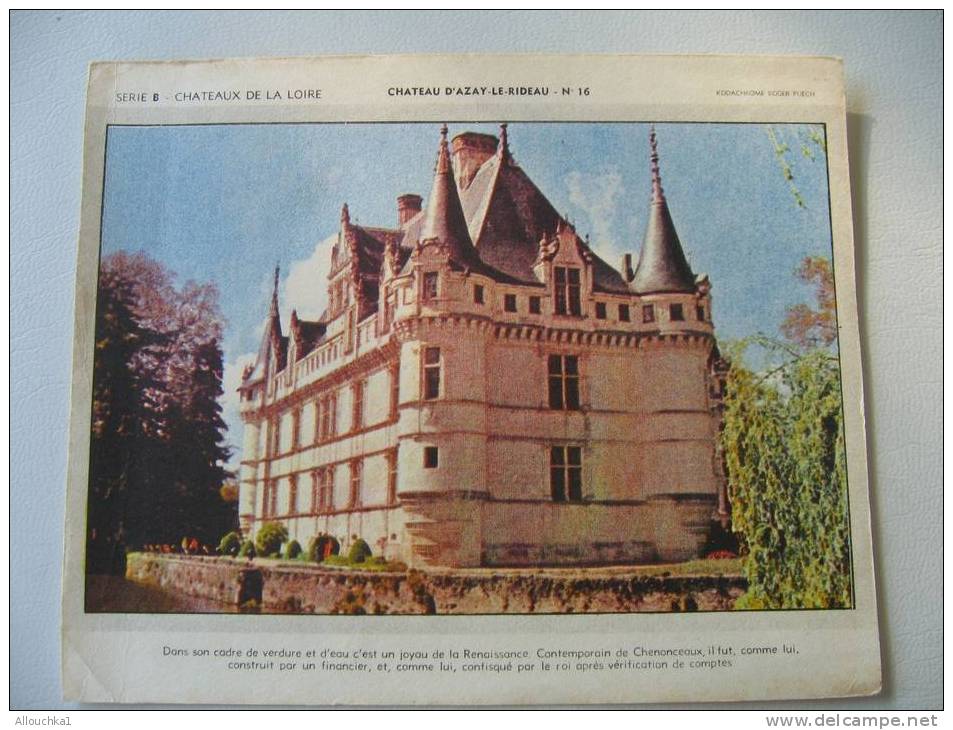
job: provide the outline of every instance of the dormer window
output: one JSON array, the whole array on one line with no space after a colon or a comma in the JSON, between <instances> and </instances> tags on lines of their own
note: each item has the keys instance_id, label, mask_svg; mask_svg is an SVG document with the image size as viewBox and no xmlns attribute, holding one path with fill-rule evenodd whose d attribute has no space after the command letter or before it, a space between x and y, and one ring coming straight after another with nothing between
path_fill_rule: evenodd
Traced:
<instances>
[{"instance_id":1,"label":"dormer window","mask_svg":"<svg viewBox=\"0 0 953 730\"><path fill-rule=\"evenodd\" d=\"M562 315L581 316L581 284L580 269L571 267L554 267L555 303L555 313Z\"/></svg>"}]
</instances>

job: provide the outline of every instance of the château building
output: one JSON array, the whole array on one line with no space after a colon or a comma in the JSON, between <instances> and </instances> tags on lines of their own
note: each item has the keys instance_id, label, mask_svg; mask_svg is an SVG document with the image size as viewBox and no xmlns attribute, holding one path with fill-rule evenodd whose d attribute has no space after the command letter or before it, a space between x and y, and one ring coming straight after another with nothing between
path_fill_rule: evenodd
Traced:
<instances>
[{"instance_id":1,"label":"ch\u00e2teau building","mask_svg":"<svg viewBox=\"0 0 953 730\"><path fill-rule=\"evenodd\" d=\"M713 521L726 513L721 462L717 447L721 388L708 278L693 274L682 250L661 184L655 132L651 134L652 193L645 236L636 266L626 254L618 271L600 258L539 190L510 153L505 123L498 136L464 132L448 143L446 126L441 129L432 189L426 201L415 193L398 196L395 227L369 227L353 223L344 204L328 277L329 305L318 321L305 321L292 312L286 327L278 315L277 280L257 361L244 372L240 390L244 435L239 508L242 530L251 535L265 522L281 521L302 545L317 534L333 534L343 547L362 537L376 553L418 566L572 565L685 560L700 555Z\"/></svg>"}]
</instances>

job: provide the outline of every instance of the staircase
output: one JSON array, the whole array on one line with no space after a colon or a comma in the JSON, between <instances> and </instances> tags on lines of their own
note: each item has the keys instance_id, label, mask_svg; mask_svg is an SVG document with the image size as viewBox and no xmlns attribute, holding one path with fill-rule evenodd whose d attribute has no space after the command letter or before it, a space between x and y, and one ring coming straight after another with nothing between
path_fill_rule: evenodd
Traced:
<instances>
[{"instance_id":1,"label":"staircase","mask_svg":"<svg viewBox=\"0 0 953 730\"><path fill-rule=\"evenodd\" d=\"M422 520L405 523L405 527L411 539L411 547L414 565L433 567L459 567L460 563L459 550L461 546L464 532L470 525L469 520L454 520Z\"/></svg>"}]
</instances>

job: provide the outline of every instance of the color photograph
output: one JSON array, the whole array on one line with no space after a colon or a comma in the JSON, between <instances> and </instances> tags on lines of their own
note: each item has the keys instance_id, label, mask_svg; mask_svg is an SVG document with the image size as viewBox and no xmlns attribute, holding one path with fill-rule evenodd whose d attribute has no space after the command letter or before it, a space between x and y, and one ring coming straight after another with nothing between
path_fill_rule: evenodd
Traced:
<instances>
[{"instance_id":1,"label":"color photograph","mask_svg":"<svg viewBox=\"0 0 953 730\"><path fill-rule=\"evenodd\" d=\"M694 122L436 122L110 125L106 136L92 381L85 565L86 613L437 614L651 613L854 608L850 525L825 126L821 125Z\"/></svg>"}]
</instances>

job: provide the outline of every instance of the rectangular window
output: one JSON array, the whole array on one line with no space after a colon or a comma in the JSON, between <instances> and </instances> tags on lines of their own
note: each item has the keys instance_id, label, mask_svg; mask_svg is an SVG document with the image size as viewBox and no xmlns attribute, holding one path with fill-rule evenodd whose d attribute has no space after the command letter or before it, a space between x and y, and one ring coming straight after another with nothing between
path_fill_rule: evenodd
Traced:
<instances>
[{"instance_id":1,"label":"rectangular window","mask_svg":"<svg viewBox=\"0 0 953 730\"><path fill-rule=\"evenodd\" d=\"M281 416L279 415L274 422L273 437L273 454L277 455L281 453Z\"/></svg>"},{"instance_id":2,"label":"rectangular window","mask_svg":"<svg viewBox=\"0 0 953 730\"><path fill-rule=\"evenodd\" d=\"M474 285L473 295L474 303L479 304L484 304L484 287L481 285Z\"/></svg>"},{"instance_id":3,"label":"rectangular window","mask_svg":"<svg viewBox=\"0 0 953 730\"><path fill-rule=\"evenodd\" d=\"M529 312L532 314L541 314L541 298L538 296L530 296L528 301L529 303Z\"/></svg>"},{"instance_id":4,"label":"rectangular window","mask_svg":"<svg viewBox=\"0 0 953 730\"><path fill-rule=\"evenodd\" d=\"M683 306L680 302L676 304L670 304L670 321L684 321L684 315Z\"/></svg>"},{"instance_id":5,"label":"rectangular window","mask_svg":"<svg viewBox=\"0 0 953 730\"><path fill-rule=\"evenodd\" d=\"M354 384L352 389L353 397L352 422L352 430L358 430L362 428L364 424L364 413L365 381L359 381Z\"/></svg>"},{"instance_id":6,"label":"rectangular window","mask_svg":"<svg viewBox=\"0 0 953 730\"><path fill-rule=\"evenodd\" d=\"M642 308L643 323L651 323L655 321L655 310L654 305L650 304L645 304Z\"/></svg>"},{"instance_id":7,"label":"rectangular window","mask_svg":"<svg viewBox=\"0 0 953 730\"><path fill-rule=\"evenodd\" d=\"M314 432L314 442L319 444L324 437L323 419L324 409L323 400L320 398L314 402L315 415Z\"/></svg>"},{"instance_id":8,"label":"rectangular window","mask_svg":"<svg viewBox=\"0 0 953 730\"><path fill-rule=\"evenodd\" d=\"M607 307L605 302L596 302L595 306L596 318L603 320L607 318Z\"/></svg>"},{"instance_id":9,"label":"rectangular window","mask_svg":"<svg viewBox=\"0 0 953 730\"><path fill-rule=\"evenodd\" d=\"M580 295L581 285L580 272L578 268L566 267L555 267L554 273L555 283L555 310L557 314L581 316L581 300Z\"/></svg>"},{"instance_id":10,"label":"rectangular window","mask_svg":"<svg viewBox=\"0 0 953 730\"><path fill-rule=\"evenodd\" d=\"M619 304L618 310L619 312L619 320L622 322L630 322L630 310L629 305L625 304Z\"/></svg>"},{"instance_id":11,"label":"rectangular window","mask_svg":"<svg viewBox=\"0 0 953 730\"><path fill-rule=\"evenodd\" d=\"M515 294L504 294L504 310L507 312L517 312L517 299Z\"/></svg>"},{"instance_id":12,"label":"rectangular window","mask_svg":"<svg viewBox=\"0 0 953 730\"><path fill-rule=\"evenodd\" d=\"M391 419L396 419L398 415L400 392L400 377L399 368L396 367L391 369L390 374L391 385L390 400L390 415Z\"/></svg>"},{"instance_id":13,"label":"rectangular window","mask_svg":"<svg viewBox=\"0 0 953 730\"><path fill-rule=\"evenodd\" d=\"M320 474L318 470L311 473L311 512L316 513L320 511L322 504L322 499Z\"/></svg>"},{"instance_id":14,"label":"rectangular window","mask_svg":"<svg viewBox=\"0 0 953 730\"><path fill-rule=\"evenodd\" d=\"M329 423L329 427L327 433L327 437L330 438L337 434L336 426L337 406L337 393L333 392L328 399L328 409L330 410Z\"/></svg>"},{"instance_id":15,"label":"rectangular window","mask_svg":"<svg viewBox=\"0 0 953 730\"><path fill-rule=\"evenodd\" d=\"M579 379L578 360L577 356L549 355L548 363L549 408L554 409L578 410L580 406L579 391Z\"/></svg>"},{"instance_id":16,"label":"rectangular window","mask_svg":"<svg viewBox=\"0 0 953 730\"><path fill-rule=\"evenodd\" d=\"M362 463L360 459L355 459L350 464L350 483L349 506L356 507L361 505Z\"/></svg>"},{"instance_id":17,"label":"rectangular window","mask_svg":"<svg viewBox=\"0 0 953 730\"><path fill-rule=\"evenodd\" d=\"M424 399L429 400L440 398L440 381L441 377L440 356L440 349L435 347L427 347L424 351Z\"/></svg>"},{"instance_id":18,"label":"rectangular window","mask_svg":"<svg viewBox=\"0 0 953 730\"><path fill-rule=\"evenodd\" d=\"M397 479L398 475L397 468L397 449L394 449L388 453L387 462L388 460L388 476L387 503L392 505L397 503Z\"/></svg>"},{"instance_id":19,"label":"rectangular window","mask_svg":"<svg viewBox=\"0 0 953 730\"><path fill-rule=\"evenodd\" d=\"M550 461L551 492L553 501L561 502L568 501L578 502L582 500L582 465L581 448L574 446L555 446L551 448Z\"/></svg>"},{"instance_id":20,"label":"rectangular window","mask_svg":"<svg viewBox=\"0 0 953 730\"><path fill-rule=\"evenodd\" d=\"M334 467L327 467L320 472L320 506L323 511L331 511L333 507L333 495L334 473Z\"/></svg>"},{"instance_id":21,"label":"rectangular window","mask_svg":"<svg viewBox=\"0 0 953 730\"><path fill-rule=\"evenodd\" d=\"M296 514L298 510L298 477L296 473L290 476L289 493L288 514Z\"/></svg>"},{"instance_id":22,"label":"rectangular window","mask_svg":"<svg viewBox=\"0 0 953 730\"><path fill-rule=\"evenodd\" d=\"M438 295L438 272L425 272L423 276L423 298L426 300L436 299Z\"/></svg>"},{"instance_id":23,"label":"rectangular window","mask_svg":"<svg viewBox=\"0 0 953 730\"><path fill-rule=\"evenodd\" d=\"M278 482L273 480L270 484L270 489L268 495L268 516L275 516L277 513Z\"/></svg>"},{"instance_id":24,"label":"rectangular window","mask_svg":"<svg viewBox=\"0 0 953 730\"><path fill-rule=\"evenodd\" d=\"M428 446L424 448L424 469L434 469L438 468L439 460L438 447L432 446Z\"/></svg>"},{"instance_id":25,"label":"rectangular window","mask_svg":"<svg viewBox=\"0 0 953 730\"><path fill-rule=\"evenodd\" d=\"M319 400L316 406L319 411L318 441L324 441L330 438L333 434L332 430L333 404L333 396L325 396Z\"/></svg>"},{"instance_id":26,"label":"rectangular window","mask_svg":"<svg viewBox=\"0 0 953 730\"><path fill-rule=\"evenodd\" d=\"M300 409L294 409L292 416L292 450L298 449L300 445L300 437L301 415Z\"/></svg>"},{"instance_id":27,"label":"rectangular window","mask_svg":"<svg viewBox=\"0 0 953 730\"><path fill-rule=\"evenodd\" d=\"M705 309L703 305L697 305L696 310L697 320L701 322L706 321L705 313Z\"/></svg>"}]
</instances>

